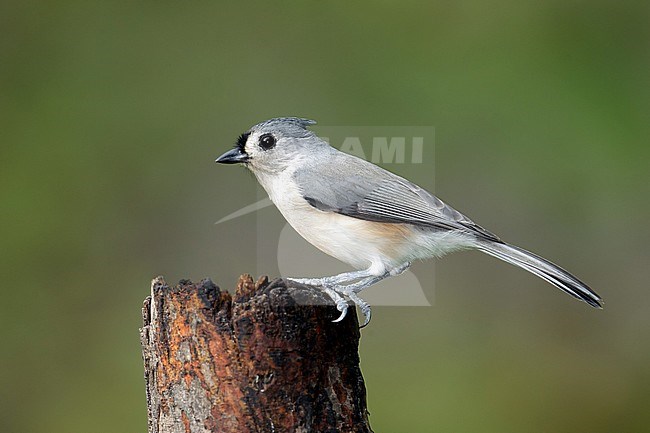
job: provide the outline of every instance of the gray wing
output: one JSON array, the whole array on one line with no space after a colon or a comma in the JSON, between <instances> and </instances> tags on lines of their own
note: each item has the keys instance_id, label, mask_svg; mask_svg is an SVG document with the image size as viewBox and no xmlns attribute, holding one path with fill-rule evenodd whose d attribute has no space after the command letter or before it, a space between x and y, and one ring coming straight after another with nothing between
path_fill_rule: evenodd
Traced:
<instances>
[{"instance_id":1,"label":"gray wing","mask_svg":"<svg viewBox=\"0 0 650 433\"><path fill-rule=\"evenodd\" d=\"M294 180L298 185L302 195L309 204L319 210L333 212L364 220L391 223L403 223L443 230L459 230L474 234L480 238L500 242L499 238L476 224L468 218L418 186L398 176L364 160L343 153L337 152L324 164L305 167L294 172Z\"/></svg>"}]
</instances>

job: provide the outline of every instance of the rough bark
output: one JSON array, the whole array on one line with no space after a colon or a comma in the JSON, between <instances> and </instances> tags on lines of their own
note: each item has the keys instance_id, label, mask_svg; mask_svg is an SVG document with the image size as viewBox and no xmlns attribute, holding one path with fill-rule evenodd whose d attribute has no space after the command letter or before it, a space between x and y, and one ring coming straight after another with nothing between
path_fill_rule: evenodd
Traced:
<instances>
[{"instance_id":1,"label":"rough bark","mask_svg":"<svg viewBox=\"0 0 650 433\"><path fill-rule=\"evenodd\" d=\"M208 279L196 284L183 280L175 287L169 287L161 276L152 281L151 294L144 302L141 335L145 373L150 433L207 432L371 432L368 420L365 386L359 367L358 346L360 336L356 313L352 307L343 322L332 323L339 313L318 290L298 285L288 287L282 279L269 282L266 276L255 282L247 275L240 277L234 296L222 291Z\"/></svg>"}]
</instances>

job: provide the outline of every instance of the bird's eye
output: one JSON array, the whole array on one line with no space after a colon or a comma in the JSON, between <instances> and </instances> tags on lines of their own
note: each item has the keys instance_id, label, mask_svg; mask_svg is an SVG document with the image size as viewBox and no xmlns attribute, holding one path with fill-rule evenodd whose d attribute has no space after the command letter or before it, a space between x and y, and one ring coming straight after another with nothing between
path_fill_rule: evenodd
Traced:
<instances>
[{"instance_id":1,"label":"bird's eye","mask_svg":"<svg viewBox=\"0 0 650 433\"><path fill-rule=\"evenodd\" d=\"M264 135L260 136L259 142L259 146L264 150L268 150L272 148L276 145L276 139L270 134L262 134Z\"/></svg>"}]
</instances>

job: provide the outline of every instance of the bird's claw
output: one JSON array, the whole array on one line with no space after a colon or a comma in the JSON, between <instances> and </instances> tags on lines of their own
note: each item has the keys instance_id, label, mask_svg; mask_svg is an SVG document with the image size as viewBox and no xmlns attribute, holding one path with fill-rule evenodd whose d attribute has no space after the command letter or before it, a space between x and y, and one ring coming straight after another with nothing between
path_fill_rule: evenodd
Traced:
<instances>
[{"instance_id":1,"label":"bird's claw","mask_svg":"<svg viewBox=\"0 0 650 433\"><path fill-rule=\"evenodd\" d=\"M359 328L363 328L369 324L371 319L371 309L369 305L365 305L367 306L360 306L362 313L364 316L364 323Z\"/></svg>"},{"instance_id":2,"label":"bird's claw","mask_svg":"<svg viewBox=\"0 0 650 433\"><path fill-rule=\"evenodd\" d=\"M346 316L347 315L348 305L347 303L343 298L342 301L337 302L336 308L341 313L339 317L336 319L331 321L335 323L342 321Z\"/></svg>"},{"instance_id":3,"label":"bird's claw","mask_svg":"<svg viewBox=\"0 0 650 433\"><path fill-rule=\"evenodd\" d=\"M333 288L325 286L322 286L323 291L332 299L336 305L337 310L341 313L339 317L332 322L338 322L342 321L345 317L347 313L348 305L347 301L338 291Z\"/></svg>"},{"instance_id":4,"label":"bird's claw","mask_svg":"<svg viewBox=\"0 0 650 433\"><path fill-rule=\"evenodd\" d=\"M345 294L360 308L362 313L364 317L364 323L359 327L362 328L368 325L371 319L371 308L369 304L358 296L355 292L350 292Z\"/></svg>"},{"instance_id":5,"label":"bird's claw","mask_svg":"<svg viewBox=\"0 0 650 433\"><path fill-rule=\"evenodd\" d=\"M371 308L369 304L358 296L354 291L348 290L345 287L336 289L332 288L327 288L326 292L336 303L337 310L341 312L340 316L332 322L340 322L345 318L349 306L348 303L344 297L348 298L356 304L361 310L364 316L364 323L359 327L363 328L369 324L371 317ZM333 291L334 297L332 294Z\"/></svg>"}]
</instances>

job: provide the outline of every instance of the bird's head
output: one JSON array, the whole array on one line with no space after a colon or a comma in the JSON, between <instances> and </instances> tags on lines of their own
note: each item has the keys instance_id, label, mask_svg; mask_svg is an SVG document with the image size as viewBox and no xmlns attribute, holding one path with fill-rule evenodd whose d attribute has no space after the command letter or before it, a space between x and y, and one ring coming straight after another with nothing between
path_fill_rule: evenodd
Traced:
<instances>
[{"instance_id":1,"label":"bird's head","mask_svg":"<svg viewBox=\"0 0 650 433\"><path fill-rule=\"evenodd\" d=\"M272 173L282 171L288 167L310 158L317 150L329 145L307 129L311 125L315 124L315 121L296 117L273 118L257 124L239 136L234 147L216 159L216 163L232 164L241 163L254 172L263 172Z\"/></svg>"}]
</instances>

